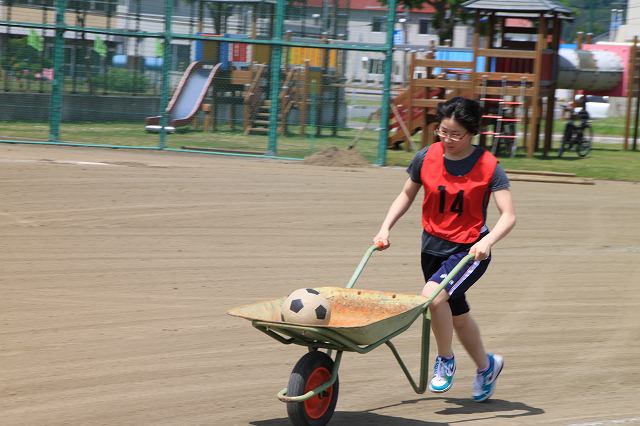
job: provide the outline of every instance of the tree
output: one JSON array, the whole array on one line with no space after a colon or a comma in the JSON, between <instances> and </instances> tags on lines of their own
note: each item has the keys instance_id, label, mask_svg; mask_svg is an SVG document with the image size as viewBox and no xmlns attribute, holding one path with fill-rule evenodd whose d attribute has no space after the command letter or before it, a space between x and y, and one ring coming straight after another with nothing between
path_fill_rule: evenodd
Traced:
<instances>
[{"instance_id":1,"label":"tree","mask_svg":"<svg viewBox=\"0 0 640 426\"><path fill-rule=\"evenodd\" d=\"M461 5L467 0L447 0L443 1L437 0L426 0L425 3L433 7L435 11L433 21L433 26L436 30L441 42L447 39L452 39L454 26L459 23L466 23L469 17L467 11ZM403 3L409 2L412 3L419 3L419 0L403 0ZM423 7L421 3L419 7Z\"/></svg>"},{"instance_id":2,"label":"tree","mask_svg":"<svg viewBox=\"0 0 640 426\"><path fill-rule=\"evenodd\" d=\"M28 38L22 37L23 38L9 39L7 51L0 59L1 67L7 71L11 71L20 78L34 79L36 75L42 72L43 68L50 68L52 65L51 59L47 58L42 59L41 54L32 46L28 44Z\"/></svg>"},{"instance_id":3,"label":"tree","mask_svg":"<svg viewBox=\"0 0 640 426\"><path fill-rule=\"evenodd\" d=\"M586 33L590 32L597 36L608 32L612 8L620 8L624 5L624 1L618 0L594 0L587 2L580 0L555 0L572 10L574 19L575 20L563 23L563 27L562 38L568 42L575 40L575 36L577 32L581 32Z\"/></svg>"},{"instance_id":4,"label":"tree","mask_svg":"<svg viewBox=\"0 0 640 426\"><path fill-rule=\"evenodd\" d=\"M219 2L206 2L206 8L207 8L213 23L213 29L215 34L224 34L227 30L228 21L233 13L234 5L226 4ZM198 6L198 23L197 32L204 32L204 24L205 2L202 0L187 0L187 3Z\"/></svg>"},{"instance_id":5,"label":"tree","mask_svg":"<svg viewBox=\"0 0 640 426\"><path fill-rule=\"evenodd\" d=\"M407 9L422 9L426 3L434 9L433 24L441 41L452 38L454 26L459 23L466 23L469 17L467 11L461 6L466 0L399 0L398 5L401 5ZM388 0L379 0L382 5L388 5Z\"/></svg>"}]
</instances>

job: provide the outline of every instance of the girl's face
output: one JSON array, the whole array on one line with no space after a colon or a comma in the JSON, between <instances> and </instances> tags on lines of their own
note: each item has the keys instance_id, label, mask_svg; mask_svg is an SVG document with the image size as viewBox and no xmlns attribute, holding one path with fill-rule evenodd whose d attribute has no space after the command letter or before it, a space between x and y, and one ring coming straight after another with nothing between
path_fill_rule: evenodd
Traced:
<instances>
[{"instance_id":1,"label":"girl's face","mask_svg":"<svg viewBox=\"0 0 640 426\"><path fill-rule=\"evenodd\" d=\"M468 155L470 150L473 134L470 133L453 118L445 118L440 123L438 130L438 135L443 144L445 149L445 153L457 157Z\"/></svg>"}]
</instances>

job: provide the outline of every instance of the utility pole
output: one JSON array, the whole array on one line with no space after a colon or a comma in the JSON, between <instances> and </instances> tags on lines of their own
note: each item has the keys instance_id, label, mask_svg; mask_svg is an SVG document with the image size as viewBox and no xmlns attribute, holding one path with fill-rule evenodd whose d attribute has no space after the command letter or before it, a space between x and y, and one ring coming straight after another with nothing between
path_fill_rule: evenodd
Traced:
<instances>
[{"instance_id":1,"label":"utility pole","mask_svg":"<svg viewBox=\"0 0 640 426\"><path fill-rule=\"evenodd\" d=\"M615 28L615 24L617 16L617 9L611 9L610 23L609 28L609 41L614 41L615 39L615 34L614 36Z\"/></svg>"},{"instance_id":2,"label":"utility pole","mask_svg":"<svg viewBox=\"0 0 640 426\"><path fill-rule=\"evenodd\" d=\"M408 70L407 64L408 36L407 30L408 30L409 13L409 9L404 5L403 17L398 20L402 24L403 44L403 62L402 73L403 71L402 80L403 86L406 86L408 80L410 79L407 74Z\"/></svg>"},{"instance_id":3,"label":"utility pole","mask_svg":"<svg viewBox=\"0 0 640 426\"><path fill-rule=\"evenodd\" d=\"M625 2L612 2L611 6L615 8L611 10L612 13L610 27L610 41L616 41L618 36L618 32L619 28L623 25L624 21L624 12Z\"/></svg>"}]
</instances>

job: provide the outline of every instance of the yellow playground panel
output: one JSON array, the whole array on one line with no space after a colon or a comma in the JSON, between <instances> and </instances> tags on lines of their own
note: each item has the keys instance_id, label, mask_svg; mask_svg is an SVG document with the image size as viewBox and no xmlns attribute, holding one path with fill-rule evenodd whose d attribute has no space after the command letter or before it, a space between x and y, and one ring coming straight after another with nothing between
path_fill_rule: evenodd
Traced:
<instances>
[{"instance_id":1,"label":"yellow playground panel","mask_svg":"<svg viewBox=\"0 0 640 426\"><path fill-rule=\"evenodd\" d=\"M306 47L293 47L289 49L289 65L305 65L305 60L309 60L309 65L312 67L322 67L327 66L335 69L337 61L337 51L334 49L310 48ZM328 60L328 64L324 64L326 52L329 52Z\"/></svg>"}]
</instances>

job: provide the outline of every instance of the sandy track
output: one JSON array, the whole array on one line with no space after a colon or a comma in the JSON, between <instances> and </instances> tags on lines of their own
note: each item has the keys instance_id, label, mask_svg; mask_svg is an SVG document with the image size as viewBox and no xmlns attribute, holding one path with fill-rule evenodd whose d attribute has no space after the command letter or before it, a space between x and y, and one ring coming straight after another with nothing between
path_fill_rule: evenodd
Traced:
<instances>
[{"instance_id":1,"label":"sandy track","mask_svg":"<svg viewBox=\"0 0 640 426\"><path fill-rule=\"evenodd\" d=\"M0 272L0 423L10 425L239 425L279 426L288 424L283 404L275 399L304 348L284 346L253 329L248 322L225 314L230 307L283 295L300 286L345 285L406 175L401 169L323 167L272 161L136 151L0 145L0 248L3 254ZM489 349L503 354L507 363L492 402L478 405L469 401L473 366L458 344L459 367L454 388L445 395L415 395L386 347L366 355L346 354L340 371L341 391L333 424L367 425L496 424L640 424L640 309L639 226L640 184L600 182L593 186L513 182L519 224L510 237L495 248L493 266L469 296L474 314L481 326ZM375 254L357 286L411 293L420 289L419 250L419 209L417 203L393 232L391 250ZM394 340L407 362L417 372L420 330L417 325Z\"/></svg>"}]
</instances>

